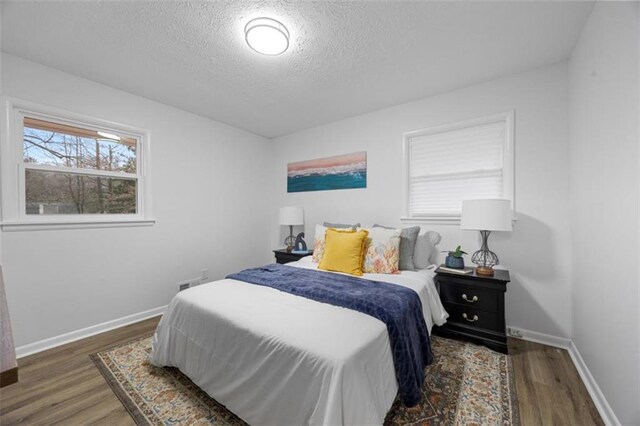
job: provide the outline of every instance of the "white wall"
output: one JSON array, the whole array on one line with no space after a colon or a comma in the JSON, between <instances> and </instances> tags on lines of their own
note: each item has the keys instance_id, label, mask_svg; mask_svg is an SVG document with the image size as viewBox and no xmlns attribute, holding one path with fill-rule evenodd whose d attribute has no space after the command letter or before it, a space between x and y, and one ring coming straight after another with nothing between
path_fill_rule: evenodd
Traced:
<instances>
[{"instance_id":1,"label":"white wall","mask_svg":"<svg viewBox=\"0 0 640 426\"><path fill-rule=\"evenodd\" d=\"M402 137L404 132L515 109L516 197L518 220L511 234L492 234L489 245L500 257L502 265L510 270L512 279L507 291L507 323L517 327L569 338L571 332L570 285L568 174L568 135L567 64L556 65L470 87L281 137L274 140L276 156L273 179L276 185L275 198L280 205L299 205L305 207L307 240L313 242L313 225L325 221L358 221L370 225L374 222L399 225L402 212ZM286 166L288 162L366 150L368 159L367 189L297 193L287 194L286 189ZM451 249L460 243L468 253L479 249L476 232L461 231L457 225L423 225L423 229L435 229L443 235L441 250ZM272 244L281 245L281 234L273 234Z\"/></svg>"},{"instance_id":2,"label":"white wall","mask_svg":"<svg viewBox=\"0 0 640 426\"><path fill-rule=\"evenodd\" d=\"M639 101L638 97L640 72L638 67L639 31L638 3L597 2L570 60L570 174L572 229L573 287L573 339L588 367L621 423L625 425L640 425L640 321L638 260L639 178Z\"/></svg>"},{"instance_id":3,"label":"white wall","mask_svg":"<svg viewBox=\"0 0 640 426\"><path fill-rule=\"evenodd\" d=\"M150 130L153 197L153 212L157 223L152 227L11 232L2 232L3 263L8 301L17 346L26 344L167 304L177 291L176 281L199 276L201 268L209 268L211 278L216 279L241 268L267 262L271 259L269 235L265 232L269 219L257 206L269 205L270 173L265 160L272 153L267 139L222 124L8 55L2 54L2 94L65 109L78 113Z\"/></svg>"}]
</instances>

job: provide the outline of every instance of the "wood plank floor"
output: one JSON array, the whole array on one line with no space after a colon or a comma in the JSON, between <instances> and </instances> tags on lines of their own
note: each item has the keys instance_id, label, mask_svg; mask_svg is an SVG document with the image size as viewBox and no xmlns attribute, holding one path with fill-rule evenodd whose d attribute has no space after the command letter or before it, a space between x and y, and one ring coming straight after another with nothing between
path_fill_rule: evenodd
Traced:
<instances>
[{"instance_id":1,"label":"wood plank floor","mask_svg":"<svg viewBox=\"0 0 640 426\"><path fill-rule=\"evenodd\" d=\"M151 319L75 342L34 355L19 360L20 383L0 389L0 424L4 426L17 424L36 425L82 425L86 424L109 425L134 425L133 421L87 355L151 334L156 327L159 317ZM566 351L521 340L509 339L509 348L514 367L522 425L578 425L583 426L603 424Z\"/></svg>"}]
</instances>

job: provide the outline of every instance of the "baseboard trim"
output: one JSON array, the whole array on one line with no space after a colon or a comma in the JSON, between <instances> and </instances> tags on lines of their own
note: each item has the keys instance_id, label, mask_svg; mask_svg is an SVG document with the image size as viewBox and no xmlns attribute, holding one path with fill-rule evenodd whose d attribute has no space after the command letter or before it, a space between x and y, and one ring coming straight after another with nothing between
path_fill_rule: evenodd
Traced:
<instances>
[{"instance_id":1,"label":"baseboard trim","mask_svg":"<svg viewBox=\"0 0 640 426\"><path fill-rule=\"evenodd\" d=\"M16 356L18 359L24 357L85 338L108 331L148 319L162 314L166 308L166 305L142 312L112 320L106 322L70 332L25 345L16 348Z\"/></svg>"},{"instance_id":2,"label":"baseboard trim","mask_svg":"<svg viewBox=\"0 0 640 426\"><path fill-rule=\"evenodd\" d=\"M613 426L620 426L621 424L598 385L591 373L573 341L568 351L575 366L603 421L606 425Z\"/></svg>"},{"instance_id":3,"label":"baseboard trim","mask_svg":"<svg viewBox=\"0 0 640 426\"><path fill-rule=\"evenodd\" d=\"M513 327L522 332L521 339L554 347L567 350L576 369L604 423L608 426L620 426L621 424L612 409L598 385L580 354L574 342L570 339ZM514 338L519 338L514 336L508 336Z\"/></svg>"},{"instance_id":4,"label":"baseboard trim","mask_svg":"<svg viewBox=\"0 0 640 426\"><path fill-rule=\"evenodd\" d=\"M571 339L547 334L529 330L518 329L523 333L522 339L525 340L567 350L571 347L572 342ZM514 337L513 335L508 337Z\"/></svg>"}]
</instances>

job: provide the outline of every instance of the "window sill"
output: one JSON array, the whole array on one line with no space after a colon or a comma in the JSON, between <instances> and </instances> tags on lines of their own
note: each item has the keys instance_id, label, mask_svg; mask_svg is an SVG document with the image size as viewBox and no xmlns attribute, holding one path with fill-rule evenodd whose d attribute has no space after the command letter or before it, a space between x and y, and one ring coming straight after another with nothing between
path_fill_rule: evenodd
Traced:
<instances>
[{"instance_id":1,"label":"window sill","mask_svg":"<svg viewBox=\"0 0 640 426\"><path fill-rule=\"evenodd\" d=\"M456 216L442 216L408 217L401 217L401 223L428 223L442 225L459 225L461 221L460 214Z\"/></svg>"},{"instance_id":2,"label":"window sill","mask_svg":"<svg viewBox=\"0 0 640 426\"><path fill-rule=\"evenodd\" d=\"M47 222L35 221L13 222L2 222L0 226L2 230L7 232L22 231L56 230L75 229L108 228L140 227L151 226L155 224L155 219L122 219L120 220L102 220L80 221L55 221Z\"/></svg>"},{"instance_id":3,"label":"window sill","mask_svg":"<svg viewBox=\"0 0 640 426\"><path fill-rule=\"evenodd\" d=\"M413 217L401 217L401 222L410 224L413 223L436 224L437 225L460 225L461 221L461 215L452 215L450 216L435 216ZM516 223L518 219L515 215L512 219L512 223Z\"/></svg>"}]
</instances>

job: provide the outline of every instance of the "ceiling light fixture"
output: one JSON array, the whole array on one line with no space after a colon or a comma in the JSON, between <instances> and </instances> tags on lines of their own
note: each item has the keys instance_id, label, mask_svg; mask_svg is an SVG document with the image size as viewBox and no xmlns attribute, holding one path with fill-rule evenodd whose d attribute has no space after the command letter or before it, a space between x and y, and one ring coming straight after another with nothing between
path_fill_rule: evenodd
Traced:
<instances>
[{"instance_id":1,"label":"ceiling light fixture","mask_svg":"<svg viewBox=\"0 0 640 426\"><path fill-rule=\"evenodd\" d=\"M257 52L266 55L279 55L285 52L289 46L289 33L286 27L282 23L270 18L263 17L250 20L245 27L245 38L248 45Z\"/></svg>"},{"instance_id":2,"label":"ceiling light fixture","mask_svg":"<svg viewBox=\"0 0 640 426\"><path fill-rule=\"evenodd\" d=\"M118 136L114 134L109 133L100 131L97 132L98 135L108 139L116 140L118 141L122 139Z\"/></svg>"}]
</instances>

